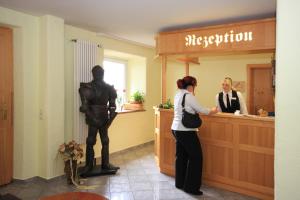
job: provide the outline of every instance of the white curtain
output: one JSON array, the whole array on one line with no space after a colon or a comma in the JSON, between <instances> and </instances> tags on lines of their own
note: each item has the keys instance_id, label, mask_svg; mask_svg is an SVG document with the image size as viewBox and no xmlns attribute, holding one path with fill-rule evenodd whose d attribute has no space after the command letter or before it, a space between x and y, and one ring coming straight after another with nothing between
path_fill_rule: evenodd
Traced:
<instances>
[{"instance_id":1,"label":"white curtain","mask_svg":"<svg viewBox=\"0 0 300 200\"><path fill-rule=\"evenodd\" d=\"M88 127L85 122L85 115L79 112L79 108L81 104L80 96L78 91L80 86L80 82L90 82L92 79L92 75L91 71L93 67L97 64L97 57L99 54L98 45L92 42L83 40L77 40L74 44L74 112L73 133L73 137L75 141L79 143L84 144L87 136L88 131Z\"/></svg>"}]
</instances>

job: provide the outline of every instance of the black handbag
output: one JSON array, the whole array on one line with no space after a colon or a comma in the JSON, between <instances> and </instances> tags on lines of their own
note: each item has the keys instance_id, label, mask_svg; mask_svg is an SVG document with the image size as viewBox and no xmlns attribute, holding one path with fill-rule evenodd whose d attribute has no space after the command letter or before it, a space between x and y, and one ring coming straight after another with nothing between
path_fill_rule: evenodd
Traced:
<instances>
[{"instance_id":1,"label":"black handbag","mask_svg":"<svg viewBox=\"0 0 300 200\"><path fill-rule=\"evenodd\" d=\"M185 100L186 94L188 94L189 93L185 93L183 97L182 104L182 114L183 112L182 119L182 124L187 128L199 128L201 126L202 122L202 121L198 113L193 114L186 111L185 108Z\"/></svg>"}]
</instances>

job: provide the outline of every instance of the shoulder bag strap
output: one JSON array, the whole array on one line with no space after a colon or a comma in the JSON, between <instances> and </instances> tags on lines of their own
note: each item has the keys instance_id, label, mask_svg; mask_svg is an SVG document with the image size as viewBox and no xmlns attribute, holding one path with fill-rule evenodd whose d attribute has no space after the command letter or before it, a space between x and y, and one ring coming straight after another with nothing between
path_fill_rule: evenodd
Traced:
<instances>
[{"instance_id":1,"label":"shoulder bag strap","mask_svg":"<svg viewBox=\"0 0 300 200\"><path fill-rule=\"evenodd\" d=\"M182 109L185 110L185 100L186 94L187 94L189 93L185 93L182 100L182 104L180 105L182 105Z\"/></svg>"}]
</instances>

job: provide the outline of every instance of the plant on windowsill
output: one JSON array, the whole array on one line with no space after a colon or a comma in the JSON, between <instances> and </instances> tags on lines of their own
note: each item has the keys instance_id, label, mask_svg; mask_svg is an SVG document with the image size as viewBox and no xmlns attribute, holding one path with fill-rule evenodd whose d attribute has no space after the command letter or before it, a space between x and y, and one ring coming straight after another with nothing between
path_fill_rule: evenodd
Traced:
<instances>
[{"instance_id":1,"label":"plant on windowsill","mask_svg":"<svg viewBox=\"0 0 300 200\"><path fill-rule=\"evenodd\" d=\"M139 91L135 91L132 95L131 97L131 101L129 103L125 103L123 107L126 110L143 110L144 108L143 109L143 104L145 101L145 94L143 92Z\"/></svg>"},{"instance_id":2,"label":"plant on windowsill","mask_svg":"<svg viewBox=\"0 0 300 200\"><path fill-rule=\"evenodd\" d=\"M143 92L137 91L133 93L132 96L132 101L129 103L138 104L143 104L143 103L145 100L144 96L145 98L145 96Z\"/></svg>"},{"instance_id":3,"label":"plant on windowsill","mask_svg":"<svg viewBox=\"0 0 300 200\"><path fill-rule=\"evenodd\" d=\"M73 140L68 143L65 143L61 144L58 150L59 153L62 157L65 163L64 171L66 175L68 183L76 185L75 181L78 177L77 176L77 161L81 159L83 156L83 150L78 143L77 143Z\"/></svg>"}]
</instances>

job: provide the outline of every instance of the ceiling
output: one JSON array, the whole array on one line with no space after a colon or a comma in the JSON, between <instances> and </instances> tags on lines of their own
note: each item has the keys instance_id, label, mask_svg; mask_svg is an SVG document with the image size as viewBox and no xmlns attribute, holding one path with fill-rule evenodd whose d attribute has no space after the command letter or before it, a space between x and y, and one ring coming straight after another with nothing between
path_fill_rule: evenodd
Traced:
<instances>
[{"instance_id":1,"label":"ceiling","mask_svg":"<svg viewBox=\"0 0 300 200\"><path fill-rule=\"evenodd\" d=\"M141 44L147 46L155 46L154 36L159 32L163 31L227 23L253 19L257 19L269 17L275 17L276 11L276 0L176 0L87 0L0 0L0 6L20 11L37 16L48 14L60 17L64 19L66 24L72 25L96 32L100 35L104 35Z\"/></svg>"}]
</instances>

